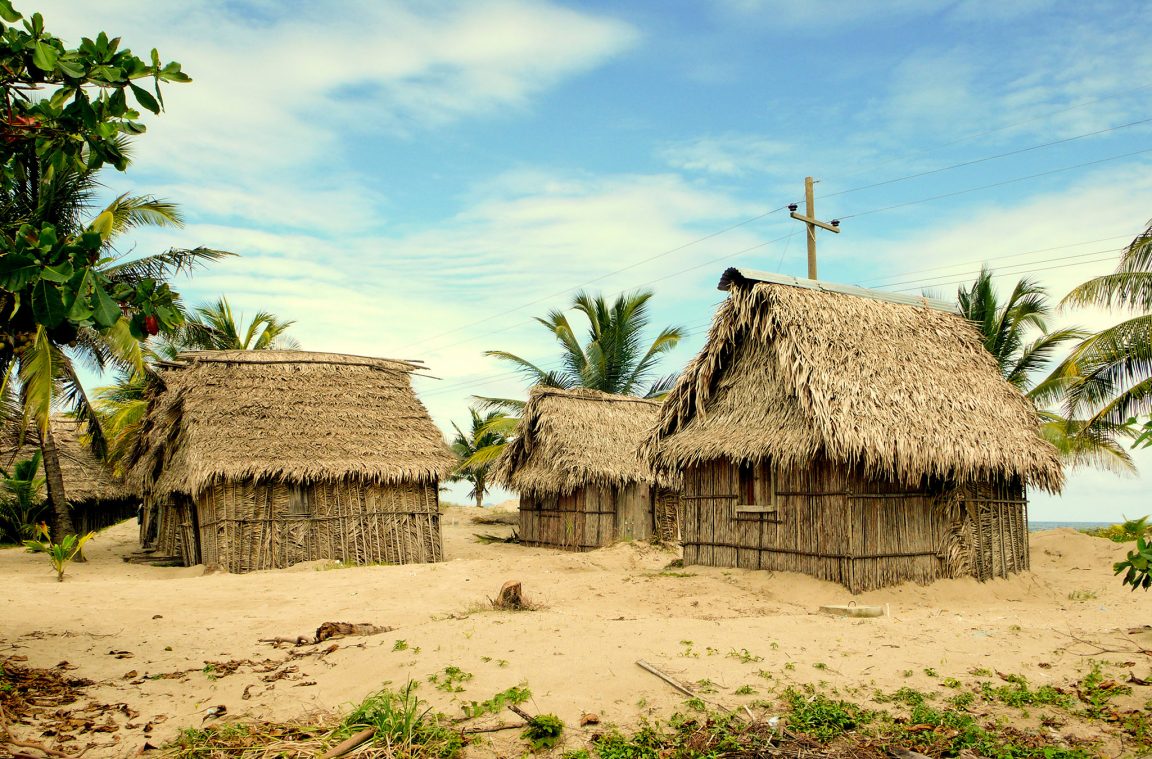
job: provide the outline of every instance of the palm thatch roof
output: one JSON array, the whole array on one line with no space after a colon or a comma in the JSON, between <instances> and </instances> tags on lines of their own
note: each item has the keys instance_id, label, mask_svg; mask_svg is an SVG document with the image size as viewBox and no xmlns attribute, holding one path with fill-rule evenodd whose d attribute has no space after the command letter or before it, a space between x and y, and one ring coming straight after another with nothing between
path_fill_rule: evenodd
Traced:
<instances>
[{"instance_id":1,"label":"palm thatch roof","mask_svg":"<svg viewBox=\"0 0 1152 759\"><path fill-rule=\"evenodd\" d=\"M658 431L649 445L659 464L676 468L718 458L746 461L769 457L782 466L801 465L817 456L863 468L866 473L914 485L926 477L971 481L1018 475L1027 484L1056 493L1064 480L1055 449L1039 436L1037 414L1031 403L1003 379L974 326L959 315L926 302L919 306L895 302L885 293L863 294L802 279L798 286L775 276L729 270L720 285L730 293L715 315L707 343L683 373L662 407Z\"/></svg>"},{"instance_id":2,"label":"palm thatch roof","mask_svg":"<svg viewBox=\"0 0 1152 759\"><path fill-rule=\"evenodd\" d=\"M614 395L586 389L561 389L538 387L532 390L518 426L518 436L506 446L494 467L494 478L498 484L521 493L568 494L581 487L624 487L635 483L666 486L673 484L673 479L656 471L641 448L652 432L658 417L660 405L657 401L629 396Z\"/></svg>"},{"instance_id":3,"label":"palm thatch roof","mask_svg":"<svg viewBox=\"0 0 1152 759\"><path fill-rule=\"evenodd\" d=\"M410 373L422 367L405 361L302 351L200 351L181 354L177 361L163 364L158 371L162 389L152 398L140 440L130 457L130 476L156 497L179 491L194 495L215 482L254 479L303 483L352 479L370 483L432 482L446 474L455 461L427 411L411 389Z\"/></svg>"},{"instance_id":4,"label":"palm thatch roof","mask_svg":"<svg viewBox=\"0 0 1152 759\"><path fill-rule=\"evenodd\" d=\"M121 479L115 476L109 467L94 456L87 442L83 437L81 427L75 419L59 415L53 415L50 421L53 437L58 449L61 472L67 500L74 504L87 502L110 501L132 498L134 494ZM0 466L9 470L15 460L29 458L34 455L39 445L37 431L33 430L26 435L22 446L18 446L19 429L6 430L4 444L0 450Z\"/></svg>"}]
</instances>

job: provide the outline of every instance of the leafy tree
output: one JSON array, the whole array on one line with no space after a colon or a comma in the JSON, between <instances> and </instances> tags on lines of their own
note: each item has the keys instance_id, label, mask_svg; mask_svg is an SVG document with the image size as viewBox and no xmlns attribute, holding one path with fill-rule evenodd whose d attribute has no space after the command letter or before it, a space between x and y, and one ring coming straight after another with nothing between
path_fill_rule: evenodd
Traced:
<instances>
[{"instance_id":1,"label":"leafy tree","mask_svg":"<svg viewBox=\"0 0 1152 759\"><path fill-rule=\"evenodd\" d=\"M643 335L650 321L648 306L653 291L639 291L622 295L609 305L602 296L592 296L582 290L574 297L571 307L582 314L588 322L587 342L582 344L564 312L553 309L547 317L535 319L550 332L561 349L561 369L546 370L520 356L504 351L488 351L484 354L512 364L533 384L561 388L583 387L614 394L654 397L666 393L675 381L675 374L653 379L656 365L663 355L673 349L684 335L684 330L679 326L664 327L647 347Z\"/></svg>"},{"instance_id":2,"label":"leafy tree","mask_svg":"<svg viewBox=\"0 0 1152 759\"><path fill-rule=\"evenodd\" d=\"M1062 459L1072 465L1090 465L1121 472L1135 471L1131 456L1116 439L1127 434L1124 427L1095 421L1091 422L1064 416L1049 409L1049 405L1060 400L1068 385L1059 370L1036 382L1036 376L1052 362L1058 351L1071 342L1085 338L1089 334L1075 327L1049 330L1048 323L1052 313L1046 290L1031 279L1021 279L1015 284L1006 300L1002 301L992 282L992 272L983 267L978 277L971 285L958 289L957 300L961 314L976 325L984 339L985 347L996 361L1003 376L1037 405L1042 435L1055 446Z\"/></svg>"},{"instance_id":3,"label":"leafy tree","mask_svg":"<svg viewBox=\"0 0 1152 759\"><path fill-rule=\"evenodd\" d=\"M470 412L471 419L470 430L466 433L453 423L456 434L450 447L459 459L459 464L449 479L453 481L467 481L473 486L467 497L474 499L478 508L483 506L483 499L488 490L491 466L507 441L506 432L508 427L509 417L496 409L482 416L478 409L472 408ZM511 420L513 427L516 420Z\"/></svg>"},{"instance_id":4,"label":"leafy tree","mask_svg":"<svg viewBox=\"0 0 1152 759\"><path fill-rule=\"evenodd\" d=\"M141 261L109 260L113 235L139 223L155 222L164 211L153 199L118 198L88 223L80 223L94 173L106 165L122 170L128 165L127 138L145 132L137 107L158 114L163 104L160 82L190 82L178 63L163 63L154 49L148 62L121 48L119 40L102 33L71 48L46 31L40 13L25 21L8 0L0 0L0 206L0 370L8 377L16 367L26 417L35 420L42 447L48 495L55 515L57 541L72 530L48 417L58 390L71 402L83 403L85 399L64 346L74 346L98 363L115 357L133 363L140 355L134 341L178 325L184 320L174 292L152 274L156 269L169 270L185 258L178 254ZM89 425L94 441L99 445L98 425ZM150 79L150 90L140 85Z\"/></svg>"}]
</instances>

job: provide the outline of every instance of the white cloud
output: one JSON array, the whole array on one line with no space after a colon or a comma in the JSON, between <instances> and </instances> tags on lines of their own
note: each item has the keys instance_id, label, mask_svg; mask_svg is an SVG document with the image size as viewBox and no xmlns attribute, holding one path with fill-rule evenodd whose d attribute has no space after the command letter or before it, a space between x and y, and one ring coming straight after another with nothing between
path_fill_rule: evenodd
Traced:
<instances>
[{"instance_id":1,"label":"white cloud","mask_svg":"<svg viewBox=\"0 0 1152 759\"><path fill-rule=\"evenodd\" d=\"M703 137L692 140L666 144L658 152L659 156L672 167L687 171L709 173L727 176L734 176L763 173L797 175L795 168L795 146L787 142L755 135L730 133L722 135Z\"/></svg>"}]
</instances>

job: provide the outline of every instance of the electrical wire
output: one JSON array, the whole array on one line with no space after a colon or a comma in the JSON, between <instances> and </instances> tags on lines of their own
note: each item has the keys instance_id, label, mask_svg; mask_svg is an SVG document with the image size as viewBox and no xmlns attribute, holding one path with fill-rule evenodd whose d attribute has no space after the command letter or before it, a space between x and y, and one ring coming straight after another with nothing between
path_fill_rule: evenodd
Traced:
<instances>
[{"instance_id":1,"label":"electrical wire","mask_svg":"<svg viewBox=\"0 0 1152 759\"><path fill-rule=\"evenodd\" d=\"M944 172L1030 152L1045 148L1068 143L1087 138L1141 125L1152 123L1152 118L1146 118L1137 121L1027 147L989 156L973 159L904 176L873 183L818 196L821 199L826 199L924 177Z\"/></svg>"},{"instance_id":2,"label":"electrical wire","mask_svg":"<svg viewBox=\"0 0 1152 759\"><path fill-rule=\"evenodd\" d=\"M1024 176L989 184L900 203L839 216L840 221L856 218L961 195L982 190L994 188L1086 167L1132 157L1152 152L1152 148L1145 148L1137 151L1116 155Z\"/></svg>"}]
</instances>

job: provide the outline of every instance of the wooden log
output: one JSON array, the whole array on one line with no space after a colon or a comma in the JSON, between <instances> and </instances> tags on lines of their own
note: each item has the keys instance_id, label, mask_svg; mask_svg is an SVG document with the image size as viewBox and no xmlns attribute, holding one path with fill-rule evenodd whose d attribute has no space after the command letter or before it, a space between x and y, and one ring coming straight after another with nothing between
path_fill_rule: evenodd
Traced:
<instances>
[{"instance_id":1,"label":"wooden log","mask_svg":"<svg viewBox=\"0 0 1152 759\"><path fill-rule=\"evenodd\" d=\"M376 727L369 727L355 734L326 752L322 755L321 759L334 759L347 753L369 740L376 734Z\"/></svg>"}]
</instances>

